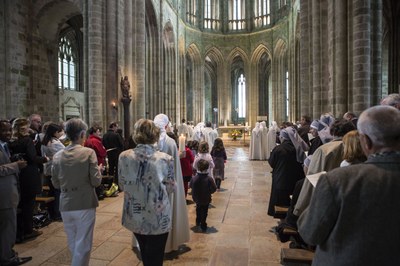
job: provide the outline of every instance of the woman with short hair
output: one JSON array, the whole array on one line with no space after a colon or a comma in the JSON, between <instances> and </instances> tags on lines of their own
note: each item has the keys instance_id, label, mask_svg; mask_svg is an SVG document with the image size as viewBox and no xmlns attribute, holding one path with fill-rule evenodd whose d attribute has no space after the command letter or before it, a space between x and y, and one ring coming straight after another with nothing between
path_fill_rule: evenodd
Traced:
<instances>
[{"instance_id":1,"label":"woman with short hair","mask_svg":"<svg viewBox=\"0 0 400 266\"><path fill-rule=\"evenodd\" d=\"M141 119L135 123L133 138L137 145L134 149L126 150L120 154L118 167L119 171L119 186L124 190L124 203L122 217L122 225L133 232L139 244L142 260L145 266L153 266L162 265L165 247L169 231L171 230L172 208L169 196L176 189L174 174L173 158L168 154L158 151L157 147L157 143L159 139L160 129L151 120Z\"/></svg>"},{"instance_id":2,"label":"woman with short hair","mask_svg":"<svg viewBox=\"0 0 400 266\"><path fill-rule=\"evenodd\" d=\"M52 177L52 182L54 187L61 190L60 199L60 210L64 225L64 229L67 235L69 248L72 255L72 260L71 265L88 265L89 263L93 237L93 233L95 221L96 209L98 205L98 199L95 192L95 188L101 184L101 175L94 150L82 146L86 137L87 125L80 119L74 118L67 121L65 125L65 132L72 143L64 149L56 153L53 158Z\"/></svg>"}]
</instances>

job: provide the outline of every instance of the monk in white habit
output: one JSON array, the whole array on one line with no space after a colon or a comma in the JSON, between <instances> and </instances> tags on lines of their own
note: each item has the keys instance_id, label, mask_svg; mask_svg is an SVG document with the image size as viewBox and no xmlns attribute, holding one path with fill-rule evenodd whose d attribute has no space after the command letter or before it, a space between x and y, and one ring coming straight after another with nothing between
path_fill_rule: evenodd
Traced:
<instances>
[{"instance_id":1,"label":"monk in white habit","mask_svg":"<svg viewBox=\"0 0 400 266\"><path fill-rule=\"evenodd\" d=\"M268 128L265 121L261 121L263 122L260 122L260 126L262 133L261 142L261 146L262 160L266 160L267 158L267 154L268 148L267 150L268 142Z\"/></svg>"},{"instance_id":2,"label":"monk in white habit","mask_svg":"<svg viewBox=\"0 0 400 266\"><path fill-rule=\"evenodd\" d=\"M268 160L270 156L271 151L275 148L276 144L277 132L279 132L279 128L276 122L277 121L272 121L271 125L268 132L267 139L267 146L266 159Z\"/></svg>"},{"instance_id":3,"label":"monk in white habit","mask_svg":"<svg viewBox=\"0 0 400 266\"><path fill-rule=\"evenodd\" d=\"M215 139L218 138L218 132L212 128L212 125L210 121L206 122L205 127L203 130L204 140L208 143L209 147L210 152L211 151L214 144Z\"/></svg>"},{"instance_id":4,"label":"monk in white habit","mask_svg":"<svg viewBox=\"0 0 400 266\"><path fill-rule=\"evenodd\" d=\"M261 141L262 143L262 129L259 122L256 122L255 128L252 131L250 147L250 160L263 160L262 147Z\"/></svg>"}]
</instances>

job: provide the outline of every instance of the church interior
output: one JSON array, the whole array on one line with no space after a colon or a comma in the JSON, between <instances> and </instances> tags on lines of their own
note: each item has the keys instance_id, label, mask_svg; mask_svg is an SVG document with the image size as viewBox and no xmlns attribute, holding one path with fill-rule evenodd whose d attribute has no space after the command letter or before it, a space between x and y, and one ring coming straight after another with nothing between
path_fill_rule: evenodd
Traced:
<instances>
[{"instance_id":1,"label":"church interior","mask_svg":"<svg viewBox=\"0 0 400 266\"><path fill-rule=\"evenodd\" d=\"M305 115L314 119L327 112L339 119L348 111L358 115L364 110L379 103L387 94L400 93L400 1L394 0L105 0L2 0L0 6L0 118L7 119L39 114L43 121L66 121L72 118L82 118L89 126L96 124L106 129L111 122L117 122L124 131L125 138L131 134L135 121L141 118L153 119L159 113L167 114L173 124L180 124L182 119L195 123L209 121L217 127L245 125L252 128L261 120L280 123L287 121L295 122ZM163 261L165 265L280 265L280 251L288 244L281 244L269 230L278 221L266 214L271 184L271 168L266 161L249 161L248 146L236 143L228 147L227 178L223 184L224 189L214 197L209 222L214 226L210 233L200 234L192 230L190 241L178 256ZM101 201L97 213L94 241L90 265L143 265L132 250L130 232L121 226L121 206L123 198L119 196ZM71 260L61 222L56 222L43 229L44 234L34 240L15 247L19 254L33 256L33 260L26 265L69 265ZM195 207L188 204L190 227L194 227Z\"/></svg>"}]
</instances>

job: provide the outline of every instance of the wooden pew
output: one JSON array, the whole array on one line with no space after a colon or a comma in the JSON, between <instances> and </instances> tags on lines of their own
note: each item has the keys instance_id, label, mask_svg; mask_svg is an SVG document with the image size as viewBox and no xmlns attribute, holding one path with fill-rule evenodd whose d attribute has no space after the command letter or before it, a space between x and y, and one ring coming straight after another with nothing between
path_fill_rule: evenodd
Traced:
<instances>
[{"instance_id":1,"label":"wooden pew","mask_svg":"<svg viewBox=\"0 0 400 266\"><path fill-rule=\"evenodd\" d=\"M301 265L311 265L314 256L314 252L308 250L302 249L281 248L281 264L284 265L288 266Z\"/></svg>"},{"instance_id":2,"label":"wooden pew","mask_svg":"<svg viewBox=\"0 0 400 266\"><path fill-rule=\"evenodd\" d=\"M275 204L274 209L275 213L274 214L274 218L283 219L285 218L288 211L288 207L280 206L276 206Z\"/></svg>"},{"instance_id":3,"label":"wooden pew","mask_svg":"<svg viewBox=\"0 0 400 266\"><path fill-rule=\"evenodd\" d=\"M39 203L43 203L46 204L51 202L55 200L55 199L56 198L52 197L36 196L35 201Z\"/></svg>"}]
</instances>

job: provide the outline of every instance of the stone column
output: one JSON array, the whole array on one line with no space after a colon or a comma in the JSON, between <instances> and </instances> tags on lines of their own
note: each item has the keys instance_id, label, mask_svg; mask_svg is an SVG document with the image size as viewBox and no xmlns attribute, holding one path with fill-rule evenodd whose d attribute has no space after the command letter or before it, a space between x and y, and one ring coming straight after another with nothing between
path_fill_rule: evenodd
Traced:
<instances>
[{"instance_id":1,"label":"stone column","mask_svg":"<svg viewBox=\"0 0 400 266\"><path fill-rule=\"evenodd\" d=\"M304 0L300 2L300 54L300 85L300 107L301 114L307 114L314 115L312 112L312 92L311 88L312 82L312 74L313 66L311 63L311 32L310 17L311 5L310 0Z\"/></svg>"},{"instance_id":2,"label":"stone column","mask_svg":"<svg viewBox=\"0 0 400 266\"><path fill-rule=\"evenodd\" d=\"M103 121L104 108L104 104L103 96L105 92L104 84L103 59L103 36L104 28L102 12L104 1L102 0L89 0L86 6L87 10L87 21L88 21L86 34L88 42L86 47L87 61L87 65L86 65L88 81L87 86L87 90L89 115L88 120L89 124L96 123Z\"/></svg>"},{"instance_id":3,"label":"stone column","mask_svg":"<svg viewBox=\"0 0 400 266\"><path fill-rule=\"evenodd\" d=\"M119 82L117 60L117 48L118 50L117 41L117 36L118 31L117 24L117 9L118 1L106 1L106 50L105 48L106 56L106 88L105 107L107 120L106 127L110 122L118 120L118 111L114 110L111 105L112 102L118 104L118 88Z\"/></svg>"},{"instance_id":4,"label":"stone column","mask_svg":"<svg viewBox=\"0 0 400 266\"><path fill-rule=\"evenodd\" d=\"M329 90L333 92L333 103L334 109L333 111L336 116L340 116L349 111L354 111L348 108L348 65L348 40L347 19L348 15L347 10L347 0L339 0L335 1L328 1L328 11L329 21L328 25L329 51Z\"/></svg>"},{"instance_id":5,"label":"stone column","mask_svg":"<svg viewBox=\"0 0 400 266\"><path fill-rule=\"evenodd\" d=\"M371 26L370 22L371 20L371 0L352 0L352 12L351 16L352 28L352 41L351 46L352 60L352 77L353 83L351 96L353 97L349 99L352 104L354 111L364 110L366 108L371 105L370 87L371 85Z\"/></svg>"}]
</instances>

